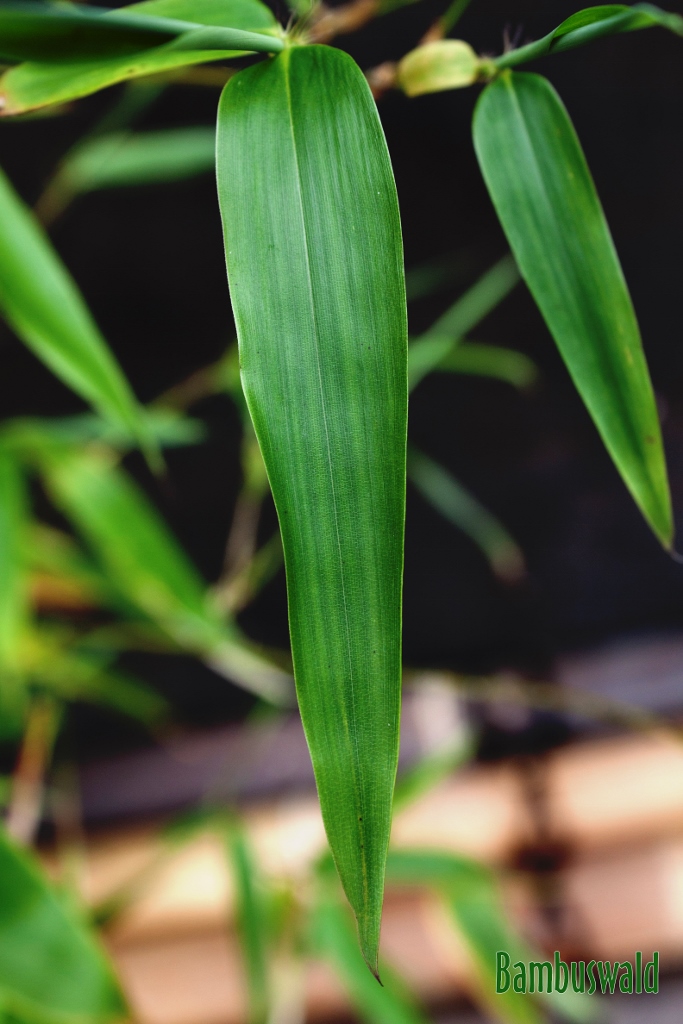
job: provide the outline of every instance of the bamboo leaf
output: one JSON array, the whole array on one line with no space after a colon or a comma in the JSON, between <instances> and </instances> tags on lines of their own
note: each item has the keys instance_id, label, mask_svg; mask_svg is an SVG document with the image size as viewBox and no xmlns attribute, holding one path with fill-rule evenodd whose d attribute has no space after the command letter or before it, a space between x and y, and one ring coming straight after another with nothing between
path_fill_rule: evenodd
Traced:
<instances>
[{"instance_id":1,"label":"bamboo leaf","mask_svg":"<svg viewBox=\"0 0 683 1024\"><path fill-rule=\"evenodd\" d=\"M18 336L59 378L110 420L135 438L153 459L156 450L128 382L96 325L76 285L35 218L16 193L4 173L0 169L0 311Z\"/></svg>"},{"instance_id":2,"label":"bamboo leaf","mask_svg":"<svg viewBox=\"0 0 683 1024\"><path fill-rule=\"evenodd\" d=\"M508 254L495 264L450 307L423 335L411 343L409 350L409 383L411 391L430 372L436 368L456 347L465 335L495 309L518 283L520 276L513 258Z\"/></svg>"},{"instance_id":3,"label":"bamboo leaf","mask_svg":"<svg viewBox=\"0 0 683 1024\"><path fill-rule=\"evenodd\" d=\"M629 5L602 5L581 10L568 18L549 34L536 41L502 55L491 62L493 67L502 70L536 59L549 53L563 52L610 35L659 26L679 35L683 35L683 18L680 14L667 12L647 3Z\"/></svg>"},{"instance_id":4,"label":"bamboo leaf","mask_svg":"<svg viewBox=\"0 0 683 1024\"><path fill-rule=\"evenodd\" d=\"M389 157L374 103L362 73L346 54L328 47L293 47L272 61L254 66L234 77L224 90L218 117L217 169L229 281L238 332L243 385L279 515L286 563L291 638L299 704L315 771L326 830L344 888L357 917L362 950L371 968L376 970L384 875L397 757L401 670L401 600L407 396L405 291L398 205Z\"/></svg>"},{"instance_id":5,"label":"bamboo leaf","mask_svg":"<svg viewBox=\"0 0 683 1024\"><path fill-rule=\"evenodd\" d=\"M48 883L34 858L16 846L0 827L0 999L6 1019L35 1022L39 1024L93 1024L124 1019L128 1016L112 970L94 936L84 925L80 916L69 908Z\"/></svg>"},{"instance_id":6,"label":"bamboo leaf","mask_svg":"<svg viewBox=\"0 0 683 1024\"><path fill-rule=\"evenodd\" d=\"M202 49L271 51L274 41L235 27L203 26L193 18L187 21L169 17L156 17L141 9L144 5L114 10L64 3L59 5L22 0L15 2L0 2L0 58L4 61L62 61L127 56L166 44L193 51Z\"/></svg>"},{"instance_id":7,"label":"bamboo leaf","mask_svg":"<svg viewBox=\"0 0 683 1024\"><path fill-rule=\"evenodd\" d=\"M519 546L498 519L483 506L469 491L441 466L414 448L410 449L408 460L408 477L420 492L442 515L474 541L486 557L494 573L507 583L520 581L525 572L524 556Z\"/></svg>"},{"instance_id":8,"label":"bamboo leaf","mask_svg":"<svg viewBox=\"0 0 683 1024\"><path fill-rule=\"evenodd\" d=\"M370 1024L426 1024L426 1019L397 977L383 964L382 970L383 986L377 985L368 973L356 943L351 920L345 907L328 896L321 899L313 911L312 928L315 949L331 962L344 985L351 1001L360 1018Z\"/></svg>"},{"instance_id":9,"label":"bamboo leaf","mask_svg":"<svg viewBox=\"0 0 683 1024\"><path fill-rule=\"evenodd\" d=\"M509 951L512 962L544 959L528 946L507 920L495 875L489 869L466 857L440 851L396 850L390 852L387 864L387 881L393 885L426 885L443 894L447 901L457 927L469 949L478 976L480 1001L498 1018L508 1024L540 1024L543 1020L536 1003L544 1004L555 1013L576 1024L594 1021L598 1015L598 1006L590 997L569 991L538 994L532 998L509 990L505 993L496 993L496 953L500 950Z\"/></svg>"},{"instance_id":10,"label":"bamboo leaf","mask_svg":"<svg viewBox=\"0 0 683 1024\"><path fill-rule=\"evenodd\" d=\"M103 189L180 180L213 170L215 162L215 130L207 127L191 127L151 132L123 132L94 137L75 149L62 166L51 187L72 196L86 192Z\"/></svg>"},{"instance_id":11,"label":"bamboo leaf","mask_svg":"<svg viewBox=\"0 0 683 1024\"><path fill-rule=\"evenodd\" d=\"M289 697L289 676L247 646L234 624L225 623L209 600L202 580L156 511L128 477L115 466L107 453L78 452L56 447L37 453L50 493L57 506L72 521L96 555L111 583L125 600L151 619L178 645L197 654L218 671L265 699L280 703Z\"/></svg>"},{"instance_id":12,"label":"bamboo leaf","mask_svg":"<svg viewBox=\"0 0 683 1024\"><path fill-rule=\"evenodd\" d=\"M269 941L267 922L267 911L260 885L257 868L244 830L239 822L235 820L228 825L227 838L228 853L235 885L236 899L236 924L246 971L249 1000L249 1024L262 1024L268 1019L269 993L268 959Z\"/></svg>"},{"instance_id":13,"label":"bamboo leaf","mask_svg":"<svg viewBox=\"0 0 683 1024\"><path fill-rule=\"evenodd\" d=\"M98 19L97 30L111 40L124 24L127 31L141 32L136 25L155 26L156 40L151 47L107 56L89 55L86 48L79 54L69 57L62 51L53 59L30 60L7 71L0 79L0 111L5 114L14 114L82 97L122 81L215 60L230 58L255 50L274 52L282 49L281 31L271 11L259 0L149 0L102 15L100 10L90 18ZM107 33L101 28L103 22L107 24ZM164 42L159 33L172 40ZM184 30L179 36L179 23Z\"/></svg>"},{"instance_id":14,"label":"bamboo leaf","mask_svg":"<svg viewBox=\"0 0 683 1024\"><path fill-rule=\"evenodd\" d=\"M632 496L663 545L670 549L673 533L670 498L658 416L635 314L614 246L586 161L566 110L551 85L541 76L506 72L486 88L477 104L473 127L475 148L486 184L519 267L545 319L578 390Z\"/></svg>"},{"instance_id":15,"label":"bamboo leaf","mask_svg":"<svg viewBox=\"0 0 683 1024\"><path fill-rule=\"evenodd\" d=\"M469 342L463 343L452 349L443 357L436 368L440 371L448 371L456 373L489 377L503 381L523 390L532 386L538 378L538 372L535 363L522 353L504 347Z\"/></svg>"},{"instance_id":16,"label":"bamboo leaf","mask_svg":"<svg viewBox=\"0 0 683 1024\"><path fill-rule=\"evenodd\" d=\"M157 724L168 715L169 707L164 699L144 683L110 667L116 655L114 650L79 650L70 632L61 628L42 628L32 630L24 647L24 664L31 679L60 699L68 701L79 700L107 707L138 720L147 725Z\"/></svg>"}]
</instances>

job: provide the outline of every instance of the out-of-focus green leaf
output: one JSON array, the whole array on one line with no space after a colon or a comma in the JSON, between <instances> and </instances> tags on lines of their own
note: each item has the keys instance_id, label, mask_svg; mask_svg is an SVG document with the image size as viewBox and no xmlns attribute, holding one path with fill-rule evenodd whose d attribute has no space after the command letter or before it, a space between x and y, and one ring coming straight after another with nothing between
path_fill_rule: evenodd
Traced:
<instances>
[{"instance_id":1,"label":"out-of-focus green leaf","mask_svg":"<svg viewBox=\"0 0 683 1024\"><path fill-rule=\"evenodd\" d=\"M82 445L97 441L112 447L121 452L127 452L133 445L130 433L117 424L92 414L82 414L78 416L46 419L32 418L19 418L7 421L0 431L0 439L4 447L22 457L30 459L31 453L51 444L68 445ZM196 444L205 438L205 428L201 422L180 415L172 409L161 408L141 409L141 418L149 435L159 446L172 447Z\"/></svg>"},{"instance_id":2,"label":"out-of-focus green leaf","mask_svg":"<svg viewBox=\"0 0 683 1024\"><path fill-rule=\"evenodd\" d=\"M512 257L508 254L492 267L471 287L422 335L411 343L409 350L409 381L411 390L430 372L453 351L462 338L496 308L519 281L519 273Z\"/></svg>"},{"instance_id":3,"label":"out-of-focus green leaf","mask_svg":"<svg viewBox=\"0 0 683 1024\"><path fill-rule=\"evenodd\" d=\"M50 104L61 103L87 95L122 81L146 75L152 75L190 65L242 55L245 50L278 51L282 49L281 31L271 11L258 0L149 0L106 15L108 20L126 18L129 24L135 19L149 18L160 24L165 19L176 19L211 27L186 34L171 42L132 54L107 57L29 61L7 71L0 81L0 112L7 114L20 113Z\"/></svg>"},{"instance_id":4,"label":"out-of-focus green leaf","mask_svg":"<svg viewBox=\"0 0 683 1024\"><path fill-rule=\"evenodd\" d=\"M680 14L667 12L647 3L629 5L605 5L588 8L574 14L543 38L520 48L512 50L491 62L498 69L510 68L550 53L559 53L610 35L658 26L683 36L683 18Z\"/></svg>"},{"instance_id":5,"label":"out-of-focus green leaf","mask_svg":"<svg viewBox=\"0 0 683 1024\"><path fill-rule=\"evenodd\" d=\"M411 268L406 271L406 293L408 302L430 295L451 285L456 281L465 276L472 261L472 255L467 251L457 251L430 260Z\"/></svg>"},{"instance_id":6,"label":"out-of-focus green leaf","mask_svg":"<svg viewBox=\"0 0 683 1024\"><path fill-rule=\"evenodd\" d=\"M83 4L62 3L58 4L34 2L30 0L4 0L0 4L0 58L3 62L12 61L79 58L84 56L97 57L115 55L127 55L168 42L196 26L192 23L175 23L157 18L140 18L133 20L124 14L116 14L110 10L93 8Z\"/></svg>"},{"instance_id":7,"label":"out-of-focus green leaf","mask_svg":"<svg viewBox=\"0 0 683 1024\"><path fill-rule=\"evenodd\" d=\"M79 700L105 706L149 725L160 722L168 713L168 704L161 696L143 683L109 667L115 656L113 652L80 651L71 646L68 637L60 635L60 630L33 630L24 647L24 668L31 680L63 700L70 701Z\"/></svg>"},{"instance_id":8,"label":"out-of-focus green leaf","mask_svg":"<svg viewBox=\"0 0 683 1024\"><path fill-rule=\"evenodd\" d=\"M535 383L538 377L538 371L533 361L523 354L504 347L467 342L451 349L435 368L440 371L448 371L464 374L491 377L508 383L520 389L526 389Z\"/></svg>"},{"instance_id":9,"label":"out-of-focus green leaf","mask_svg":"<svg viewBox=\"0 0 683 1024\"><path fill-rule=\"evenodd\" d=\"M447 519L474 541L486 557L494 573L506 582L517 582L525 573L524 556L519 546L496 517L491 513L443 467L412 447L408 457L408 477L424 497Z\"/></svg>"},{"instance_id":10,"label":"out-of-focus green leaf","mask_svg":"<svg viewBox=\"0 0 683 1024\"><path fill-rule=\"evenodd\" d=\"M78 914L71 910L48 883L33 857L17 847L0 826L0 998L6 1018L38 1024L95 1024L126 1019L128 1015L111 968L95 937L87 928Z\"/></svg>"},{"instance_id":11,"label":"out-of-focus green leaf","mask_svg":"<svg viewBox=\"0 0 683 1024\"><path fill-rule=\"evenodd\" d=\"M74 282L40 226L16 193L6 176L0 170L0 311L20 338L61 380L113 422L137 439L146 452L153 455L155 448L146 427L140 408L124 375L93 320Z\"/></svg>"},{"instance_id":12,"label":"out-of-focus green leaf","mask_svg":"<svg viewBox=\"0 0 683 1024\"><path fill-rule=\"evenodd\" d=\"M227 83L219 108L217 166L228 273L239 339L242 382L271 483L282 532L287 577L291 637L299 703L315 771L326 830L345 890L357 917L362 950L371 969L376 967L384 873L397 757L401 674L401 602L407 401L405 292L399 216L394 180L376 108L363 75L348 55L327 46L292 47L274 60L246 69Z\"/></svg>"},{"instance_id":13,"label":"out-of-focus green leaf","mask_svg":"<svg viewBox=\"0 0 683 1024\"><path fill-rule=\"evenodd\" d=\"M199 126L150 132L122 132L96 136L75 149L63 164L52 186L72 196L93 190L179 180L213 170L215 163L215 129Z\"/></svg>"},{"instance_id":14,"label":"out-of-focus green leaf","mask_svg":"<svg viewBox=\"0 0 683 1024\"><path fill-rule=\"evenodd\" d=\"M262 1024L268 1019L269 997L268 957L269 943L267 912L258 876L257 868L243 828L236 819L229 823L227 834L228 854L235 886L236 900L236 925L246 971L249 1000L249 1024Z\"/></svg>"},{"instance_id":15,"label":"out-of-focus green leaf","mask_svg":"<svg viewBox=\"0 0 683 1024\"><path fill-rule=\"evenodd\" d=\"M340 978L359 1017L370 1024L426 1024L426 1019L415 1002L396 976L386 966L382 966L382 986L378 985L368 972L359 952L351 920L346 908L329 896L324 896L314 908L311 927L314 950L331 963Z\"/></svg>"},{"instance_id":16,"label":"out-of-focus green leaf","mask_svg":"<svg viewBox=\"0 0 683 1024\"><path fill-rule=\"evenodd\" d=\"M512 962L546 959L531 949L509 924L504 912L496 878L489 869L468 858L440 851L391 849L387 863L387 883L394 885L426 885L443 894L449 903L457 927L469 949L477 971L481 1002L498 1018L508 1024L541 1024L542 1018L537 1008L537 1003L544 1004L555 1013L576 1024L586 1024L598 1017L598 1005L588 996L568 991L562 994L556 992L525 996L510 990L506 993L496 993L496 954L500 949L509 952Z\"/></svg>"},{"instance_id":17,"label":"out-of-focus green leaf","mask_svg":"<svg viewBox=\"0 0 683 1024\"><path fill-rule=\"evenodd\" d=\"M203 582L156 511L128 477L113 464L110 455L53 448L44 450L40 458L48 489L55 503L74 524L93 550L112 584L130 602L160 626L177 644L202 656L207 662L239 684L276 703L289 695L289 677L246 645L233 625L224 622L209 600Z\"/></svg>"},{"instance_id":18,"label":"out-of-focus green leaf","mask_svg":"<svg viewBox=\"0 0 683 1024\"><path fill-rule=\"evenodd\" d=\"M25 532L22 556L29 571L35 575L32 581L34 590L38 580L49 579L51 600L68 594L67 603L75 601L97 606L111 604L114 598L105 576L80 550L74 539L61 531L33 521ZM32 593L33 601L40 605L40 586L37 585L38 594Z\"/></svg>"},{"instance_id":19,"label":"out-of-focus green leaf","mask_svg":"<svg viewBox=\"0 0 683 1024\"><path fill-rule=\"evenodd\" d=\"M65 61L124 56L128 57L165 44L184 50L214 49L221 50L261 50L267 52L282 49L282 43L273 45L273 40L232 26L204 25L194 20L186 21L167 16L161 17L151 15L149 4L145 11L142 4L114 10L94 8L86 5L41 3L33 0L1 0L0 5L0 58L4 61Z\"/></svg>"},{"instance_id":20,"label":"out-of-focus green leaf","mask_svg":"<svg viewBox=\"0 0 683 1024\"><path fill-rule=\"evenodd\" d=\"M470 736L459 736L447 745L423 758L399 776L394 792L394 814L398 811L427 792L443 779L453 773L474 754L474 745Z\"/></svg>"},{"instance_id":21,"label":"out-of-focus green leaf","mask_svg":"<svg viewBox=\"0 0 683 1024\"><path fill-rule=\"evenodd\" d=\"M485 89L476 106L473 128L475 148L486 184L518 265L550 329L577 388L631 494L663 546L670 548L673 535L671 504L658 415L635 314L605 217L575 131L563 104L548 81L537 75L505 72Z\"/></svg>"},{"instance_id":22,"label":"out-of-focus green leaf","mask_svg":"<svg viewBox=\"0 0 683 1024\"><path fill-rule=\"evenodd\" d=\"M15 457L0 446L0 674L2 678L0 686L7 687L11 676L17 672L19 667L21 643L28 623L27 567L24 554L27 525L28 509L23 472Z\"/></svg>"}]
</instances>

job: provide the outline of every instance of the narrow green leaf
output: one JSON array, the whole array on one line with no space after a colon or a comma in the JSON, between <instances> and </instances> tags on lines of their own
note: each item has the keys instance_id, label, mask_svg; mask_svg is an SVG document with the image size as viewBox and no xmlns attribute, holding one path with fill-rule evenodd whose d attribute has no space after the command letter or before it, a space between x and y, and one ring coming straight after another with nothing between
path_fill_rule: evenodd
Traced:
<instances>
[{"instance_id":1,"label":"narrow green leaf","mask_svg":"<svg viewBox=\"0 0 683 1024\"><path fill-rule=\"evenodd\" d=\"M194 31L177 39L177 31L172 41L130 54L99 57L83 55L79 58L29 61L7 71L0 80L0 113L14 114L82 97L122 81L206 62L238 56L246 50L278 51L282 49L281 31L270 9L258 0L150 0L115 11L106 17L108 22L125 18L128 25L148 19L161 24L167 19L193 23ZM197 33L196 25L211 27L217 31L211 34Z\"/></svg>"},{"instance_id":2,"label":"narrow green leaf","mask_svg":"<svg viewBox=\"0 0 683 1024\"><path fill-rule=\"evenodd\" d=\"M130 433L117 424L93 414L85 413L69 417L40 418L22 417L7 421L0 430L0 440L4 447L23 458L30 459L32 452L44 446L53 444L82 445L98 441L114 448L120 452L128 452L134 445ZM141 414L146 431L159 446L172 447L196 444L204 439L206 431L203 422L180 415L170 408L143 408Z\"/></svg>"},{"instance_id":3,"label":"narrow green leaf","mask_svg":"<svg viewBox=\"0 0 683 1024\"><path fill-rule=\"evenodd\" d=\"M483 176L519 267L545 319L578 390L632 496L663 545L670 549L673 533L671 505L658 416L634 310L604 214L575 131L561 100L547 80L536 75L505 72L485 89L475 109L473 130L475 147Z\"/></svg>"},{"instance_id":4,"label":"narrow green leaf","mask_svg":"<svg viewBox=\"0 0 683 1024\"><path fill-rule=\"evenodd\" d=\"M7 1018L49 1024L90 1024L126 1019L128 1015L111 968L95 937L48 883L34 858L14 845L0 826L0 1001Z\"/></svg>"},{"instance_id":5,"label":"narrow green leaf","mask_svg":"<svg viewBox=\"0 0 683 1024\"><path fill-rule=\"evenodd\" d=\"M469 269L472 259L468 251L457 251L427 261L406 271L406 293L408 302L421 298L439 291L465 276Z\"/></svg>"},{"instance_id":6,"label":"narrow green leaf","mask_svg":"<svg viewBox=\"0 0 683 1024\"><path fill-rule=\"evenodd\" d=\"M588 8L576 13L547 35L536 41L502 55L491 62L494 68L502 69L517 66L550 53L561 52L589 43L606 36L659 26L679 35L683 35L683 18L680 14L667 12L647 3L631 5L605 5Z\"/></svg>"},{"instance_id":7,"label":"narrow green leaf","mask_svg":"<svg viewBox=\"0 0 683 1024\"><path fill-rule=\"evenodd\" d=\"M371 968L376 969L384 874L397 757L401 674L401 601L407 400L406 315L402 249L396 191L384 137L366 80L349 56L330 47L293 47L272 61L249 68L228 82L219 107L217 170L229 280L238 333L243 387L265 462L280 521L287 571L290 629L298 697L317 782L327 833L347 896L357 916L362 949Z\"/></svg>"},{"instance_id":8,"label":"narrow green leaf","mask_svg":"<svg viewBox=\"0 0 683 1024\"><path fill-rule=\"evenodd\" d=\"M65 191L72 195L95 190L180 180L213 170L215 163L215 132L213 128L190 127L162 131L133 133L123 132L97 136L78 146L64 163L51 187Z\"/></svg>"},{"instance_id":9,"label":"narrow green leaf","mask_svg":"<svg viewBox=\"0 0 683 1024\"><path fill-rule=\"evenodd\" d=\"M229 824L227 838L228 852L236 894L236 924L246 971L249 1000L249 1024L262 1024L268 1019L269 991L268 961L269 943L266 908L255 862L245 833L239 822L235 820Z\"/></svg>"},{"instance_id":10,"label":"narrow green leaf","mask_svg":"<svg viewBox=\"0 0 683 1024\"><path fill-rule=\"evenodd\" d=\"M235 626L224 622L209 600L202 580L156 511L128 477L115 466L107 453L94 454L54 448L43 450L38 456L51 495L57 506L70 518L96 555L112 584L124 598L159 625L176 644L203 657L205 661L243 686L268 700L283 702L289 695L289 677L246 645Z\"/></svg>"},{"instance_id":11,"label":"narrow green leaf","mask_svg":"<svg viewBox=\"0 0 683 1024\"><path fill-rule=\"evenodd\" d=\"M110 668L118 652L110 650L79 650L70 631L58 628L43 627L31 631L24 646L24 663L30 679L62 700L71 701L78 700L106 707L150 725L158 724L169 712L168 703L157 693L141 681Z\"/></svg>"},{"instance_id":12,"label":"narrow green leaf","mask_svg":"<svg viewBox=\"0 0 683 1024\"><path fill-rule=\"evenodd\" d=\"M496 954L500 949L510 952L512 962L546 959L525 943L508 921L503 906L496 877L489 869L466 857L440 851L405 850L390 850L387 866L387 881L392 884L425 885L443 894L447 900L457 926L470 951L478 975L480 1000L498 1018L508 1024L540 1024L545 1018L540 1015L537 1003L544 1004L555 1013L576 1024L586 1024L596 1019L600 1008L590 997L569 991L563 994L555 992L526 996L510 990L506 993L496 993Z\"/></svg>"},{"instance_id":13,"label":"narrow green leaf","mask_svg":"<svg viewBox=\"0 0 683 1024\"><path fill-rule=\"evenodd\" d=\"M358 949L351 920L345 907L329 897L320 900L313 910L312 925L314 948L332 964L340 978L359 1017L369 1024L426 1024L426 1019L397 977L383 964L382 969L383 986L378 986L368 972Z\"/></svg>"},{"instance_id":14,"label":"narrow green leaf","mask_svg":"<svg viewBox=\"0 0 683 1024\"><path fill-rule=\"evenodd\" d=\"M71 3L54 4L21 0L14 2L0 2L0 59L7 61L62 59L66 60L88 56L128 55L147 48L161 45L194 28L196 24L142 16L135 20L125 14Z\"/></svg>"},{"instance_id":15,"label":"narrow green leaf","mask_svg":"<svg viewBox=\"0 0 683 1024\"><path fill-rule=\"evenodd\" d=\"M16 193L4 173L0 169L0 311L23 342L66 384L113 422L137 439L146 452L154 457L155 449L131 389L122 371L98 329L78 289L40 225Z\"/></svg>"},{"instance_id":16,"label":"narrow green leaf","mask_svg":"<svg viewBox=\"0 0 683 1024\"><path fill-rule=\"evenodd\" d=\"M409 350L409 382L411 390L430 372L434 369L450 354L465 335L495 309L518 283L520 276L513 258L508 254L495 264L472 286L421 336L411 343Z\"/></svg>"},{"instance_id":17,"label":"narrow green leaf","mask_svg":"<svg viewBox=\"0 0 683 1024\"><path fill-rule=\"evenodd\" d=\"M436 370L495 378L508 383L519 389L530 388L538 379L538 371L533 361L522 353L504 347L468 342L463 343L452 349L440 360Z\"/></svg>"},{"instance_id":18,"label":"narrow green leaf","mask_svg":"<svg viewBox=\"0 0 683 1024\"><path fill-rule=\"evenodd\" d=\"M28 503L22 469L13 454L0 447L0 671L3 677L2 686L7 689L9 677L19 670L21 642L28 622L27 568L24 553L27 529Z\"/></svg>"},{"instance_id":19,"label":"narrow green leaf","mask_svg":"<svg viewBox=\"0 0 683 1024\"><path fill-rule=\"evenodd\" d=\"M474 541L486 557L494 573L505 582L516 582L523 577L525 570L524 557L520 548L499 520L491 513L461 484L441 466L414 448L410 449L408 460L408 477L420 492L442 515Z\"/></svg>"}]
</instances>

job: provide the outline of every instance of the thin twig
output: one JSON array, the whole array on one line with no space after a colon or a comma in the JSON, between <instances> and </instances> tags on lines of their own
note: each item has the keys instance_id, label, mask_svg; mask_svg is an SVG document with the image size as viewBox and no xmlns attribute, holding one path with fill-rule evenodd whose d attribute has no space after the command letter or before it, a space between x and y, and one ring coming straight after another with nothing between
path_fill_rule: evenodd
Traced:
<instances>
[{"instance_id":1,"label":"thin twig","mask_svg":"<svg viewBox=\"0 0 683 1024\"><path fill-rule=\"evenodd\" d=\"M10 801L6 822L7 831L21 844L31 845L40 823L45 787L45 777L51 758L59 723L60 707L52 698L43 695L33 699L30 705L26 726L13 776Z\"/></svg>"}]
</instances>

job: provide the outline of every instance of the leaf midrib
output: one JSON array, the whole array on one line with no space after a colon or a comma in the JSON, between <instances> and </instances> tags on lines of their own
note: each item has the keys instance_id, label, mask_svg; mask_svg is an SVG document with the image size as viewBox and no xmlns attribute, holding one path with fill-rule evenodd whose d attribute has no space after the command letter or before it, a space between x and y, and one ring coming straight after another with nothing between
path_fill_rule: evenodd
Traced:
<instances>
[{"instance_id":1,"label":"leaf midrib","mask_svg":"<svg viewBox=\"0 0 683 1024\"><path fill-rule=\"evenodd\" d=\"M356 706L348 608L344 576L338 509L332 461L327 412L325 403L320 356L320 337L315 305L309 251L309 242L304 209L298 151L294 126L290 80L290 66L291 50L287 50L282 56L289 123L296 174L297 199L303 236L306 268L306 278L315 343L316 369L325 436L326 457L332 500L339 572L344 613L345 634L351 701L354 711ZM358 805L362 810L361 788L358 784L358 776L361 767L357 736L350 729L345 701L341 700L341 711L346 737L354 752L354 786ZM365 846L361 847L361 861L365 902L369 901L369 892Z\"/></svg>"}]
</instances>

